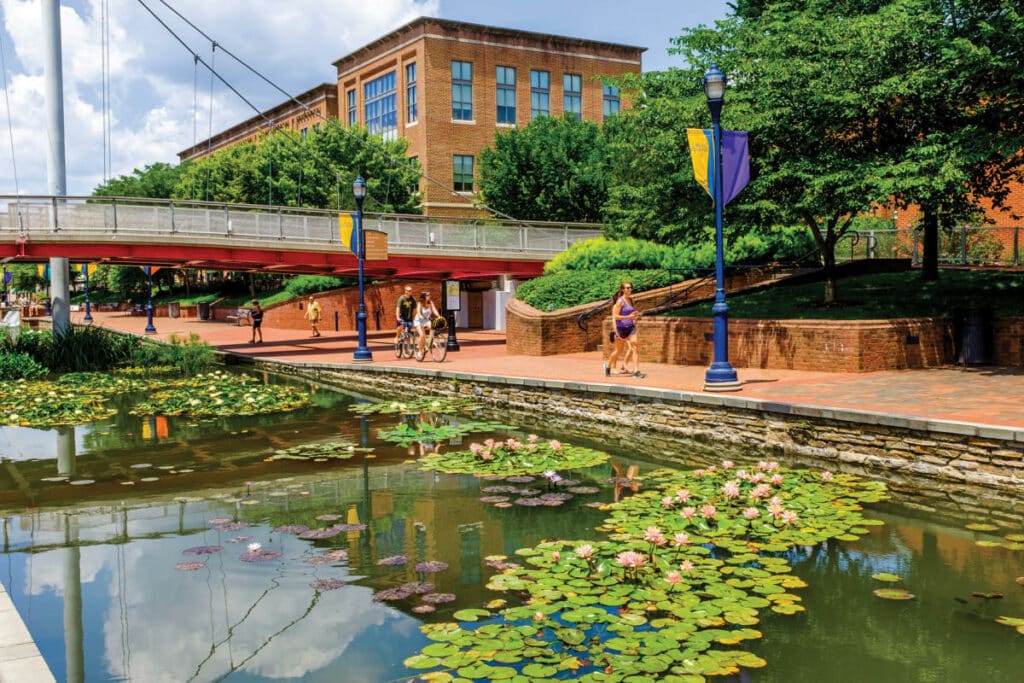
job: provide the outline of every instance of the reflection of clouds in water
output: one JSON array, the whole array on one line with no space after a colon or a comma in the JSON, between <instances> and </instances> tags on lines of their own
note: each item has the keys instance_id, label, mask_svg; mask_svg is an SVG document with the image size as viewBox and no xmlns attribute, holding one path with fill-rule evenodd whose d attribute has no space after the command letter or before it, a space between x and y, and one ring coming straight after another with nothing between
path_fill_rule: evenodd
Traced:
<instances>
[{"instance_id":1,"label":"reflection of clouds in water","mask_svg":"<svg viewBox=\"0 0 1024 683\"><path fill-rule=\"evenodd\" d=\"M63 598L64 586L65 549L57 549L36 555L27 561L24 582L24 591L26 595L40 595L48 591ZM106 551L87 548L82 548L80 554L80 583L84 585L93 582L106 563L104 558Z\"/></svg>"},{"instance_id":2,"label":"reflection of clouds in water","mask_svg":"<svg viewBox=\"0 0 1024 683\"><path fill-rule=\"evenodd\" d=\"M174 570L177 556L153 542L137 542L125 547L125 591L128 601L128 657L124 656L122 619L117 598L117 575L111 577L109 611L103 618L106 665L111 677L143 681L189 681L199 665L209 656L195 680L202 681L220 677L236 666L252 674L274 679L298 678L323 668L341 655L352 641L367 628L416 629L416 622L372 600L372 590L353 585L322 593L316 606L303 618L316 593L308 586L313 579L343 576L342 569L318 568L296 561L304 546L285 542L286 567L283 576L278 562L247 564L237 558L245 548L227 545L223 554L205 557L209 568L188 572ZM374 680L373 674L362 675L346 667L348 680ZM213 655L209 655L213 643L221 643ZM245 664L241 663L262 647L258 654ZM230 626L236 625L227 642Z\"/></svg>"}]
</instances>

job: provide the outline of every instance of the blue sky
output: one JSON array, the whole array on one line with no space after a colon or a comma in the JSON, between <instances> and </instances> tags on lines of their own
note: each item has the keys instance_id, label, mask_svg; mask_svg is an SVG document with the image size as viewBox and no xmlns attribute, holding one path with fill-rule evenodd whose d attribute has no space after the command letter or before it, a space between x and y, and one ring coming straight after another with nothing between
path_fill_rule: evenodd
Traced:
<instances>
[{"instance_id":1,"label":"blue sky","mask_svg":"<svg viewBox=\"0 0 1024 683\"><path fill-rule=\"evenodd\" d=\"M334 83L333 61L420 15L648 47L644 57L644 70L662 70L680 62L667 54L670 39L685 27L711 23L728 13L726 0L636 0L631 3L607 0L290 0L248 0L244 3L202 0L64 0L61 4L68 194L87 194L107 176L115 177L157 161L177 163L177 152L256 113L218 81L211 84L210 74L201 67L196 72L190 52L158 24L145 7L160 15L192 50L211 61L210 44L169 12L169 4L222 46L292 95L322 83ZM0 194L46 193L43 67L40 0L0 0L0 41L5 65L0 103ZM215 69L259 109L268 108L287 98L219 52L212 57ZM109 37L109 111L104 117L102 38L104 30ZM104 118L110 119L110 146L103 145Z\"/></svg>"}]
</instances>

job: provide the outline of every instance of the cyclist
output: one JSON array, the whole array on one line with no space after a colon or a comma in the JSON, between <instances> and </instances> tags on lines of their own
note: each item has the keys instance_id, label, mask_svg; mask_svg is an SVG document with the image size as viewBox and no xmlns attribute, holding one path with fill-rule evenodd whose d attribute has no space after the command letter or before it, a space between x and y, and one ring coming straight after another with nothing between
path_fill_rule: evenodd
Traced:
<instances>
[{"instance_id":1,"label":"cyclist","mask_svg":"<svg viewBox=\"0 0 1024 683\"><path fill-rule=\"evenodd\" d=\"M411 333L412 328L417 306L416 300L412 294L412 287L407 285L404 289L404 294L400 296L396 303L395 315L396 321L396 332L395 343L399 342L403 326Z\"/></svg>"},{"instance_id":2,"label":"cyclist","mask_svg":"<svg viewBox=\"0 0 1024 683\"><path fill-rule=\"evenodd\" d=\"M430 293L423 290L420 294L415 316L414 323L417 333L418 346L417 357L422 358L425 351L425 343L426 337L431 327L433 319L439 316L437 309L431 299Z\"/></svg>"}]
</instances>

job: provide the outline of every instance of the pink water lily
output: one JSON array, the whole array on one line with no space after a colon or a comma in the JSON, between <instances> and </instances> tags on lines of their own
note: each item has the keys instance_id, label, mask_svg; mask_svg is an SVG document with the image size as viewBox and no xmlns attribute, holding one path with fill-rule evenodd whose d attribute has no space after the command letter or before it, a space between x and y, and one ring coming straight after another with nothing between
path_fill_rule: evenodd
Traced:
<instances>
[{"instance_id":1,"label":"pink water lily","mask_svg":"<svg viewBox=\"0 0 1024 683\"><path fill-rule=\"evenodd\" d=\"M736 499L740 494L740 488L738 482L734 480L729 480L722 486L722 491L725 496L730 499Z\"/></svg>"},{"instance_id":2,"label":"pink water lily","mask_svg":"<svg viewBox=\"0 0 1024 683\"><path fill-rule=\"evenodd\" d=\"M690 538L688 534L682 533L678 533L674 535L673 542L675 546L680 547L690 544Z\"/></svg>"},{"instance_id":3,"label":"pink water lily","mask_svg":"<svg viewBox=\"0 0 1024 683\"><path fill-rule=\"evenodd\" d=\"M684 560L680 566L680 571L684 573L688 574L693 572L695 567L691 560Z\"/></svg>"},{"instance_id":4,"label":"pink water lily","mask_svg":"<svg viewBox=\"0 0 1024 683\"><path fill-rule=\"evenodd\" d=\"M755 507L749 507L744 509L742 513L743 517L749 520L753 520L760 516L760 512Z\"/></svg>"},{"instance_id":5,"label":"pink water lily","mask_svg":"<svg viewBox=\"0 0 1024 683\"><path fill-rule=\"evenodd\" d=\"M833 479L833 475L831 471L823 471L821 474L821 478L826 481L830 481Z\"/></svg>"},{"instance_id":6,"label":"pink water lily","mask_svg":"<svg viewBox=\"0 0 1024 683\"><path fill-rule=\"evenodd\" d=\"M560 441L554 440L549 440L548 444L551 450L555 451L562 450L562 445Z\"/></svg>"},{"instance_id":7,"label":"pink water lily","mask_svg":"<svg viewBox=\"0 0 1024 683\"><path fill-rule=\"evenodd\" d=\"M481 453L484 449L484 446L478 443L474 442L469 445L469 449L472 454L477 455Z\"/></svg>"},{"instance_id":8,"label":"pink water lily","mask_svg":"<svg viewBox=\"0 0 1024 683\"><path fill-rule=\"evenodd\" d=\"M770 481L773 486L781 486L784 479L783 475L777 473L772 475Z\"/></svg>"},{"instance_id":9,"label":"pink water lily","mask_svg":"<svg viewBox=\"0 0 1024 683\"><path fill-rule=\"evenodd\" d=\"M672 571L665 575L665 580L668 584L673 586L677 585L682 582L682 575L677 571Z\"/></svg>"},{"instance_id":10,"label":"pink water lily","mask_svg":"<svg viewBox=\"0 0 1024 683\"><path fill-rule=\"evenodd\" d=\"M749 481L752 483L758 484L766 480L766 476L764 472L757 472L750 476Z\"/></svg>"},{"instance_id":11,"label":"pink water lily","mask_svg":"<svg viewBox=\"0 0 1024 683\"><path fill-rule=\"evenodd\" d=\"M620 553L616 557L616 562L621 566L635 569L646 565L646 557L641 553L633 551L625 551Z\"/></svg>"},{"instance_id":12,"label":"pink water lily","mask_svg":"<svg viewBox=\"0 0 1024 683\"><path fill-rule=\"evenodd\" d=\"M710 504L706 504L701 507L701 513L704 518L709 519L715 516L717 510L715 506Z\"/></svg>"},{"instance_id":13,"label":"pink water lily","mask_svg":"<svg viewBox=\"0 0 1024 683\"><path fill-rule=\"evenodd\" d=\"M656 546L663 546L667 542L658 528L654 526L651 526L646 529L644 536L644 540Z\"/></svg>"},{"instance_id":14,"label":"pink water lily","mask_svg":"<svg viewBox=\"0 0 1024 683\"><path fill-rule=\"evenodd\" d=\"M783 522L788 525L798 522L798 515L794 512L790 510L785 510L787 511L782 512L781 518Z\"/></svg>"},{"instance_id":15,"label":"pink water lily","mask_svg":"<svg viewBox=\"0 0 1024 683\"><path fill-rule=\"evenodd\" d=\"M680 502L685 502L690 499L691 495L690 490L683 488L676 490L675 499Z\"/></svg>"},{"instance_id":16,"label":"pink water lily","mask_svg":"<svg viewBox=\"0 0 1024 683\"><path fill-rule=\"evenodd\" d=\"M759 484L750 491L750 497L756 500L766 498L771 494L771 488L766 484Z\"/></svg>"},{"instance_id":17,"label":"pink water lily","mask_svg":"<svg viewBox=\"0 0 1024 683\"><path fill-rule=\"evenodd\" d=\"M551 553L551 557L552 561L556 563L559 562L561 556L559 551L554 551Z\"/></svg>"},{"instance_id":18,"label":"pink water lily","mask_svg":"<svg viewBox=\"0 0 1024 683\"><path fill-rule=\"evenodd\" d=\"M691 506L683 508L680 514L684 519L688 520L692 519L696 514L696 508Z\"/></svg>"},{"instance_id":19,"label":"pink water lily","mask_svg":"<svg viewBox=\"0 0 1024 683\"><path fill-rule=\"evenodd\" d=\"M532 444L537 442L539 440L539 436L535 434L531 434L527 436L527 441Z\"/></svg>"},{"instance_id":20,"label":"pink water lily","mask_svg":"<svg viewBox=\"0 0 1024 683\"><path fill-rule=\"evenodd\" d=\"M729 460L725 460L721 463L721 467L724 469L731 469L734 467L734 463Z\"/></svg>"},{"instance_id":21,"label":"pink water lily","mask_svg":"<svg viewBox=\"0 0 1024 683\"><path fill-rule=\"evenodd\" d=\"M667 496L661 499L661 505L666 508L672 508L675 502L672 497Z\"/></svg>"},{"instance_id":22,"label":"pink water lily","mask_svg":"<svg viewBox=\"0 0 1024 683\"><path fill-rule=\"evenodd\" d=\"M589 560L593 557L594 549L592 545L588 544L583 544L576 548L575 552L578 557L585 560Z\"/></svg>"}]
</instances>

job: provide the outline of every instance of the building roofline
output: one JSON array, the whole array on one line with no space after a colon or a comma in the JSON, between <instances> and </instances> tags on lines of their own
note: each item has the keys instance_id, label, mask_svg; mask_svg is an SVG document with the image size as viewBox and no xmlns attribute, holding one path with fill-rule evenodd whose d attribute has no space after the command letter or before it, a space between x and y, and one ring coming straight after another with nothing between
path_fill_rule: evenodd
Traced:
<instances>
[{"instance_id":1,"label":"building roofline","mask_svg":"<svg viewBox=\"0 0 1024 683\"><path fill-rule=\"evenodd\" d=\"M447 29L465 29L486 32L491 34L526 37L538 40L549 40L574 45L598 46L622 50L636 51L640 53L646 52L648 48L644 47L574 37L472 23L432 17L421 16L370 42L350 53L336 60L332 63L339 71L341 64L357 60L363 55L394 40L402 34L410 32L421 27L432 25Z\"/></svg>"}]
</instances>

